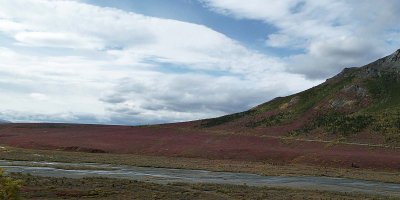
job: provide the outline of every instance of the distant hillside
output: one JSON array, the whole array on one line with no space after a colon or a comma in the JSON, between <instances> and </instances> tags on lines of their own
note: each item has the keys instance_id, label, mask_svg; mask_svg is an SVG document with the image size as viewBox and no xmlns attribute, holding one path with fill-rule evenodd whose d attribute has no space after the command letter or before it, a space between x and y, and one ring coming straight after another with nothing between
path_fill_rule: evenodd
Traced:
<instances>
[{"instance_id":1,"label":"distant hillside","mask_svg":"<svg viewBox=\"0 0 400 200\"><path fill-rule=\"evenodd\" d=\"M347 68L337 75L321 84L305 91L285 97L279 97L244 112L238 113L201 121L200 127L221 130L243 131L251 133L298 137L321 138L331 138L343 140L369 140L373 142L395 145L400 145L400 49L392 54L359 68Z\"/></svg>"},{"instance_id":2,"label":"distant hillside","mask_svg":"<svg viewBox=\"0 0 400 200\"><path fill-rule=\"evenodd\" d=\"M12 122L0 119L0 124L5 124L10 123Z\"/></svg>"}]
</instances>

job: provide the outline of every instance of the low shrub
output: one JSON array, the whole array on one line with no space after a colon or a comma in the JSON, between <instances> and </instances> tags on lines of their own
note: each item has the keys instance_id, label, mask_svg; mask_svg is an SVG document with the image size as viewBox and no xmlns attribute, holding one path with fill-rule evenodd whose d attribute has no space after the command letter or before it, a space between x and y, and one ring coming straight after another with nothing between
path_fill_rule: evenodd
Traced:
<instances>
[{"instance_id":1,"label":"low shrub","mask_svg":"<svg viewBox=\"0 0 400 200\"><path fill-rule=\"evenodd\" d=\"M19 193L21 185L21 182L17 180L14 180L9 177L4 176L4 170L2 169L0 169L0 199L3 200L16 200L20 199L19 197Z\"/></svg>"}]
</instances>

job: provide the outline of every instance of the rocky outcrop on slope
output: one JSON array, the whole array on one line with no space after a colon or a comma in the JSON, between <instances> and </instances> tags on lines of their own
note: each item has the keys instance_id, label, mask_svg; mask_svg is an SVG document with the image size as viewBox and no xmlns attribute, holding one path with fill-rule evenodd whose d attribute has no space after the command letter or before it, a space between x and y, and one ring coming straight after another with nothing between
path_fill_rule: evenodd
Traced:
<instances>
[{"instance_id":1,"label":"rocky outcrop on slope","mask_svg":"<svg viewBox=\"0 0 400 200\"><path fill-rule=\"evenodd\" d=\"M400 49L390 55L380 59L365 66L360 68L356 71L355 75L362 78L376 77L380 77L384 74L390 73L394 73L400 75Z\"/></svg>"}]
</instances>

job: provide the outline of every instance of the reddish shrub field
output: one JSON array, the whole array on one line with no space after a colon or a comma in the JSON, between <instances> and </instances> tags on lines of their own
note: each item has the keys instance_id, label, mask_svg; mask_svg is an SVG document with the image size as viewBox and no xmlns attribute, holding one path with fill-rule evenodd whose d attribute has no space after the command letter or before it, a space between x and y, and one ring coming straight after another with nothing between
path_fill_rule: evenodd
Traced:
<instances>
[{"instance_id":1,"label":"reddish shrub field","mask_svg":"<svg viewBox=\"0 0 400 200\"><path fill-rule=\"evenodd\" d=\"M109 153L136 154L179 157L187 157L213 159L224 159L250 161L261 161L280 164L304 164L324 166L349 167L383 169L400 169L400 151L396 149L345 144L338 144L332 145L327 143L306 141L291 141L270 137L251 135L216 134L205 129L190 128L190 123L153 126L143 126L139 127L123 126L93 125L49 124L12 124L0 125L0 144L24 148L90 152L97 153Z\"/></svg>"}]
</instances>

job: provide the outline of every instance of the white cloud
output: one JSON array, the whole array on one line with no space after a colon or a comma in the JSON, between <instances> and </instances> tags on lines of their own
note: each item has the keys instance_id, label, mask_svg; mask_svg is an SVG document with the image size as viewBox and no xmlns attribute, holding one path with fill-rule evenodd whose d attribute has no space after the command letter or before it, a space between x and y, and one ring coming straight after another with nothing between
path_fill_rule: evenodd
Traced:
<instances>
[{"instance_id":1,"label":"white cloud","mask_svg":"<svg viewBox=\"0 0 400 200\"><path fill-rule=\"evenodd\" d=\"M252 107L268 98L284 94L293 87L308 87L307 82L305 86L291 85L287 83L288 78L294 83L301 83L302 79L292 75L282 74L277 74L274 76L266 76L266 79L260 79L256 82L253 80L244 80L238 77L228 77L228 76L216 78L208 75L194 74L165 74L155 72L151 73L141 73L134 77L122 79L113 91L105 95L101 100L113 106L108 109L112 112L123 114L128 114L134 116L149 116L145 119L161 120L168 116L171 121L177 121L188 120L211 117L228 113L232 113L241 109ZM280 87L280 90L275 89Z\"/></svg>"},{"instance_id":2,"label":"white cloud","mask_svg":"<svg viewBox=\"0 0 400 200\"><path fill-rule=\"evenodd\" d=\"M325 78L338 72L344 67L361 65L392 52L400 47L400 38L392 37L400 32L400 26L398 22L399 16L400 2L395 0L379 1L364 1L358 0L354 1L342 0L273 0L269 1L259 0L242 1L238 0L203 0L204 4L210 9L220 13L238 18L260 20L278 28L277 32L266 36L266 44L271 47L302 50L306 53L294 55L286 60L289 71L304 74L312 78Z\"/></svg>"},{"instance_id":3,"label":"white cloud","mask_svg":"<svg viewBox=\"0 0 400 200\"><path fill-rule=\"evenodd\" d=\"M25 30L26 27L22 24L13 21L2 19L0 19L0 30L5 31L11 33L20 31Z\"/></svg>"},{"instance_id":4,"label":"white cloud","mask_svg":"<svg viewBox=\"0 0 400 200\"><path fill-rule=\"evenodd\" d=\"M47 120L56 115L64 116L55 119L69 121L90 120L94 122L121 123L150 123L204 118L247 109L256 104L279 95L283 95L315 85L319 81L308 81L303 76L285 72L284 63L278 58L271 57L251 50L222 34L202 25L144 16L139 14L95 6L73 1L17 0L13 1L0 1L0 33L8 36L12 40L9 46L0 48L0 109L5 119ZM25 98L28 93L31 98Z\"/></svg>"},{"instance_id":5,"label":"white cloud","mask_svg":"<svg viewBox=\"0 0 400 200\"><path fill-rule=\"evenodd\" d=\"M100 49L104 47L101 40L91 37L87 37L79 35L72 33L68 33L46 32L37 32L31 31L29 32L18 32L15 36L16 41L23 45L43 47L50 47L73 48L79 48Z\"/></svg>"},{"instance_id":6,"label":"white cloud","mask_svg":"<svg viewBox=\"0 0 400 200\"><path fill-rule=\"evenodd\" d=\"M29 96L34 99L36 100L43 101L47 100L48 96L47 98L47 95L40 93L30 93Z\"/></svg>"}]
</instances>

